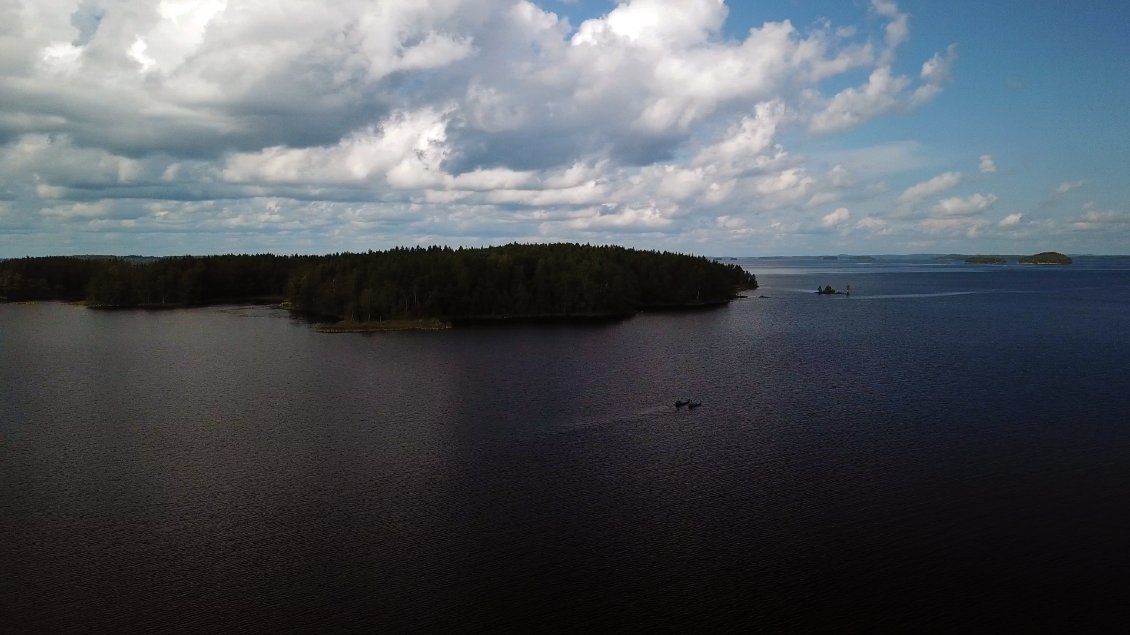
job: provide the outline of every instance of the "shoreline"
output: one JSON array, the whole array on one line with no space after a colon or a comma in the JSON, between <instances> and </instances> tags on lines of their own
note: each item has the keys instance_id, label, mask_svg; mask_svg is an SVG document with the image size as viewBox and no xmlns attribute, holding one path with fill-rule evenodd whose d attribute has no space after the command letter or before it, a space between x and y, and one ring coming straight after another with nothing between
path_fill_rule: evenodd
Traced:
<instances>
[{"instance_id":1,"label":"shoreline","mask_svg":"<svg viewBox=\"0 0 1130 635\"><path fill-rule=\"evenodd\" d=\"M318 324L314 326L315 330L320 333L367 333L414 330L442 330L452 328L452 322L431 318L421 318L423 319L370 321L361 321L343 320L333 323Z\"/></svg>"},{"instance_id":2,"label":"shoreline","mask_svg":"<svg viewBox=\"0 0 1130 635\"><path fill-rule=\"evenodd\" d=\"M73 301L73 303L90 309L104 311L133 310L161 311L168 310L200 308L215 306L238 306L242 305L259 306L277 306L281 308L289 308L289 304L283 296L249 296L241 297L224 298L213 301L198 303L146 303L119 305L115 304L94 304L84 300Z\"/></svg>"}]
</instances>

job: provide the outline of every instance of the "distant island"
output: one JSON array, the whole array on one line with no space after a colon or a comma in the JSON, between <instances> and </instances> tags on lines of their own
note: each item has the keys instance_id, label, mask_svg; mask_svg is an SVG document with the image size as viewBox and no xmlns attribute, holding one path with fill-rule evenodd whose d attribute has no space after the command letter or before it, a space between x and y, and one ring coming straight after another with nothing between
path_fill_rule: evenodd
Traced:
<instances>
[{"instance_id":1,"label":"distant island","mask_svg":"<svg viewBox=\"0 0 1130 635\"><path fill-rule=\"evenodd\" d=\"M1064 254L1056 252L1043 252L1029 256L1021 256L1018 261L1021 264L1050 264L1063 265L1072 264L1073 260Z\"/></svg>"},{"instance_id":2,"label":"distant island","mask_svg":"<svg viewBox=\"0 0 1130 635\"><path fill-rule=\"evenodd\" d=\"M1019 264L1072 264L1073 260L1064 254L1056 252L1042 252L1037 254L1025 256L981 255L963 256L955 254L936 257L935 260L946 261L951 261L963 259L966 264L986 265L1002 265L1014 260Z\"/></svg>"},{"instance_id":3,"label":"distant island","mask_svg":"<svg viewBox=\"0 0 1130 635\"><path fill-rule=\"evenodd\" d=\"M866 255L861 256L842 254L838 255L827 255L819 257L821 260L830 261L842 261L840 260L856 263L862 263L875 262L875 257Z\"/></svg>"},{"instance_id":4,"label":"distant island","mask_svg":"<svg viewBox=\"0 0 1130 635\"><path fill-rule=\"evenodd\" d=\"M965 262L969 264L988 264L992 265L1001 264L1007 264L1007 258L1000 256L976 255L965 258Z\"/></svg>"},{"instance_id":5,"label":"distant island","mask_svg":"<svg viewBox=\"0 0 1130 635\"><path fill-rule=\"evenodd\" d=\"M740 291L758 288L756 277L739 266L698 256L615 247L560 243L556 244L515 244L485 248L420 247L319 256L237 255L154 258L60 257L23 258L0 261L0 296L12 301L39 300L82 301L90 308L171 308L240 302L277 303L289 309L337 324L323 328L331 333L414 328L439 328L450 324L534 320L587 320L629 316L644 310L718 306L738 297Z\"/></svg>"}]
</instances>

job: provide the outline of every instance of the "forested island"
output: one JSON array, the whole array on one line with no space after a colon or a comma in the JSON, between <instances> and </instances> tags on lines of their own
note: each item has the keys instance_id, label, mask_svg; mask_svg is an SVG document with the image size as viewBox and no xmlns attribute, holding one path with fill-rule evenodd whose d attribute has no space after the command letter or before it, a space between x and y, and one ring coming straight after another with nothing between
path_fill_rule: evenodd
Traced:
<instances>
[{"instance_id":1,"label":"forested island","mask_svg":"<svg viewBox=\"0 0 1130 635\"><path fill-rule=\"evenodd\" d=\"M957 254L936 257L935 260L948 261L963 259L966 264L987 265L995 265L1006 264L1014 259L1019 264L1072 264L1073 260L1064 254L1056 252L1042 252L1037 254L1024 256L986 255L975 255L965 256Z\"/></svg>"},{"instance_id":2,"label":"forested island","mask_svg":"<svg viewBox=\"0 0 1130 635\"><path fill-rule=\"evenodd\" d=\"M1018 261L1021 264L1072 264L1073 260L1067 255L1057 252L1043 252L1029 256L1021 256Z\"/></svg>"},{"instance_id":3,"label":"forested island","mask_svg":"<svg viewBox=\"0 0 1130 635\"><path fill-rule=\"evenodd\" d=\"M710 306L729 302L742 290L758 288L755 276L735 264L726 264L698 256L617 247L564 244L516 244L484 248L420 247L318 256L236 255L150 258L84 257L38 257L0 261L0 297L11 301L44 300L82 301L91 308L172 308L236 302L278 302L291 309L323 319L343 321L340 330L367 330L388 321L396 326L458 322L533 319L577 319L624 316L648 309Z\"/></svg>"}]
</instances>

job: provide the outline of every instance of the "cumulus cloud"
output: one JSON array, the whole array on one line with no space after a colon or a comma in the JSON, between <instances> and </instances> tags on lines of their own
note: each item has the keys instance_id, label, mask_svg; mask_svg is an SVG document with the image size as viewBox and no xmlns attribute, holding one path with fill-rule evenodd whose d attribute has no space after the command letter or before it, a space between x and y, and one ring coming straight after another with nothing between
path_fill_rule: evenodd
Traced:
<instances>
[{"instance_id":1,"label":"cumulus cloud","mask_svg":"<svg viewBox=\"0 0 1130 635\"><path fill-rule=\"evenodd\" d=\"M921 85L915 89L910 98L911 105L919 105L930 101L942 92L944 85L950 81L952 74L952 68L957 57L956 50L956 45L951 44L944 55L936 54L924 63L920 72Z\"/></svg>"},{"instance_id":2,"label":"cumulus cloud","mask_svg":"<svg viewBox=\"0 0 1130 635\"><path fill-rule=\"evenodd\" d=\"M900 10L897 4L890 0L871 0L871 10L878 15L888 20L885 30L885 37L882 64L889 64L893 58L895 50L909 38L909 16Z\"/></svg>"},{"instance_id":3,"label":"cumulus cloud","mask_svg":"<svg viewBox=\"0 0 1130 635\"><path fill-rule=\"evenodd\" d=\"M985 154L980 156L979 171L983 174L992 174L997 172L997 168L991 156L992 155Z\"/></svg>"},{"instance_id":4,"label":"cumulus cloud","mask_svg":"<svg viewBox=\"0 0 1130 635\"><path fill-rule=\"evenodd\" d=\"M871 73L865 85L846 89L834 96L823 109L812 118L810 128L813 132L822 133L838 131L855 126L880 114L893 110L900 105L900 96L910 83L909 77L901 76L893 76L890 68L885 66L876 69Z\"/></svg>"},{"instance_id":5,"label":"cumulus cloud","mask_svg":"<svg viewBox=\"0 0 1130 635\"><path fill-rule=\"evenodd\" d=\"M837 209L823 217L821 223L823 226L828 227L836 226L846 222L850 217L851 215L849 210L845 208L837 208Z\"/></svg>"},{"instance_id":6,"label":"cumulus cloud","mask_svg":"<svg viewBox=\"0 0 1130 635\"><path fill-rule=\"evenodd\" d=\"M962 175L958 172L947 172L909 187L900 194L897 201L901 208L908 208L925 199L955 187L962 181Z\"/></svg>"},{"instance_id":7,"label":"cumulus cloud","mask_svg":"<svg viewBox=\"0 0 1130 635\"><path fill-rule=\"evenodd\" d=\"M678 3L671 3L660 0L636 0L621 4L603 18L585 21L572 38L573 44L589 44L607 40L623 40L643 46L656 47L697 43L719 30L727 14L726 6L719 0L688 0Z\"/></svg>"},{"instance_id":8,"label":"cumulus cloud","mask_svg":"<svg viewBox=\"0 0 1130 635\"><path fill-rule=\"evenodd\" d=\"M903 75L893 75L890 65L881 65L872 71L864 85L845 89L826 101L822 109L811 118L809 129L815 133L835 132L856 126L880 115L896 111L903 111L927 103L941 93L951 74L951 69L956 57L956 48L951 44L945 55L937 54L925 63L920 74L920 84L912 89L914 83L910 77ZM893 55L892 47L883 58Z\"/></svg>"},{"instance_id":9,"label":"cumulus cloud","mask_svg":"<svg viewBox=\"0 0 1130 635\"><path fill-rule=\"evenodd\" d=\"M932 208L933 215L944 217L969 216L981 213L994 205L997 201L997 196L993 194L984 195L979 193L966 197L953 197L942 200Z\"/></svg>"},{"instance_id":10,"label":"cumulus cloud","mask_svg":"<svg viewBox=\"0 0 1130 635\"><path fill-rule=\"evenodd\" d=\"M1009 227L1017 225L1023 220L1023 213L1013 213L1008 215L998 223L1002 227Z\"/></svg>"},{"instance_id":11,"label":"cumulus cloud","mask_svg":"<svg viewBox=\"0 0 1130 635\"><path fill-rule=\"evenodd\" d=\"M919 106L939 91L950 78L954 48L926 60L917 76L898 74L900 49L911 36L911 17L892 0L873 0L857 24L798 27L788 20L755 24L738 38L724 33L729 11L723 0L625 0L575 26L542 3L520 0L275 2L42 0L4 5L8 29L0 33L0 186L4 227L33 225L48 233L61 220L100 231L197 232L311 231L325 239L348 240L367 235L392 242L445 237L489 241L492 237L613 237L623 231L675 236L750 235L758 215L866 199L885 192L881 176L911 164L918 150L902 142L843 152L823 166L785 147L786 131L830 134ZM826 226L847 226L850 212L841 207L824 218ZM830 94L825 87L858 75L867 81Z\"/></svg>"}]
</instances>

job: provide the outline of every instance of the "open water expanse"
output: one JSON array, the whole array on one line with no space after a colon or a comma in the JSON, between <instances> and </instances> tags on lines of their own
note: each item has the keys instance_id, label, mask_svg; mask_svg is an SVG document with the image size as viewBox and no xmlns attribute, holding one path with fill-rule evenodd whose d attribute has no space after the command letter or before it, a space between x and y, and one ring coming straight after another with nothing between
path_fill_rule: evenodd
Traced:
<instances>
[{"instance_id":1,"label":"open water expanse","mask_svg":"<svg viewBox=\"0 0 1130 635\"><path fill-rule=\"evenodd\" d=\"M995 630L1004 626L1091 628L1125 621L1130 575L1130 263L1081 259L1069 267L947 265L929 261L870 262L741 259L763 285L749 297L717 310L651 314L601 325L525 325L363 335L325 335L271 307L224 307L158 312L100 312L57 303L0 305L0 631L100 632L345 630L434 632L641 629L675 631L746 627L761 630ZM851 297L814 295L823 284L854 289ZM696 411L673 407L679 398L702 400Z\"/></svg>"}]
</instances>

